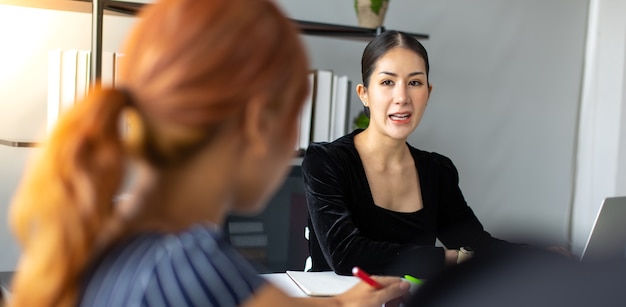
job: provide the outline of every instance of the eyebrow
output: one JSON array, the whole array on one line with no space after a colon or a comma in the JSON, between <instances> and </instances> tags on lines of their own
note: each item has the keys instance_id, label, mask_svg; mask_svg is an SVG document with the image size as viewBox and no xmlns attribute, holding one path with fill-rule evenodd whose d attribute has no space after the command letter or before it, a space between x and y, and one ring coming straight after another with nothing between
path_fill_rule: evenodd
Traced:
<instances>
[{"instance_id":1,"label":"eyebrow","mask_svg":"<svg viewBox=\"0 0 626 307\"><path fill-rule=\"evenodd\" d=\"M378 74L383 74L392 76L397 77L398 75L398 74L391 72L386 71L382 71ZM424 72L418 71L417 72L413 72L408 74L409 78L410 77L418 75L424 75Z\"/></svg>"}]
</instances>

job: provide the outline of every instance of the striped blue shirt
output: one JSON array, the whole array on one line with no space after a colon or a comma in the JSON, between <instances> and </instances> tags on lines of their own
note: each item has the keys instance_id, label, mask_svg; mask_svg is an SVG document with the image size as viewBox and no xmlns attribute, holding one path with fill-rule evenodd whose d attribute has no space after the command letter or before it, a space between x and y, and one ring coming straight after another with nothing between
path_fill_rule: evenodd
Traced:
<instances>
[{"instance_id":1,"label":"striped blue shirt","mask_svg":"<svg viewBox=\"0 0 626 307\"><path fill-rule=\"evenodd\" d=\"M238 306L252 295L264 282L252 266L228 244L217 230L201 225L196 225L183 232L175 234L144 233L114 248L103 257L87 275L84 281L84 288L79 302L81 306Z\"/></svg>"}]
</instances>

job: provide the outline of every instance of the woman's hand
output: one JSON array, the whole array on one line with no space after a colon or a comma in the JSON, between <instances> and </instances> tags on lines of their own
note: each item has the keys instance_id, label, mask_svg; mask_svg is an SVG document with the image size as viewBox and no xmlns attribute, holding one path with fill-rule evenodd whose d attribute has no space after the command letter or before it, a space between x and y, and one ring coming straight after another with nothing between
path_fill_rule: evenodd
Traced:
<instances>
[{"instance_id":1,"label":"woman's hand","mask_svg":"<svg viewBox=\"0 0 626 307\"><path fill-rule=\"evenodd\" d=\"M573 259L577 259L577 256L570 252L567 248L560 246L549 246L551 247L547 247L546 250L559 254L566 257L566 258Z\"/></svg>"},{"instance_id":2,"label":"woman's hand","mask_svg":"<svg viewBox=\"0 0 626 307\"><path fill-rule=\"evenodd\" d=\"M377 289L363 282L359 283L344 293L335 297L340 306L374 306L379 307L385 304L385 306L399 306L408 295L410 286L408 282L396 277L387 277L371 276L374 280L384 287L381 289Z\"/></svg>"},{"instance_id":3,"label":"woman's hand","mask_svg":"<svg viewBox=\"0 0 626 307\"><path fill-rule=\"evenodd\" d=\"M457 264L458 257L459 253L459 250L449 249L445 249L445 265L447 266L451 266Z\"/></svg>"},{"instance_id":4,"label":"woman's hand","mask_svg":"<svg viewBox=\"0 0 626 307\"><path fill-rule=\"evenodd\" d=\"M384 305L391 307L399 306L404 300L408 298L410 286L408 282L396 277L381 277L371 276L374 280L384 287L381 289L377 289L363 282L359 283L345 292L339 295L331 297L292 297L288 295L276 286L269 282L257 290L242 306L247 307L287 306L310 307L347 306L355 307L368 306L380 307Z\"/></svg>"}]
</instances>

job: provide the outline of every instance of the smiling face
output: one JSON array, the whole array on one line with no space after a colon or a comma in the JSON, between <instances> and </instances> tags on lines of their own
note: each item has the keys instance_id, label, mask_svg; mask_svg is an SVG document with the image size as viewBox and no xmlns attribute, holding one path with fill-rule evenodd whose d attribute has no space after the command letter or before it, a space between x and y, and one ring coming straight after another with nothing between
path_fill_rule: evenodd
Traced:
<instances>
[{"instance_id":1,"label":"smiling face","mask_svg":"<svg viewBox=\"0 0 626 307\"><path fill-rule=\"evenodd\" d=\"M382 55L377 61L371 75L367 87L361 84L357 85L357 91L361 100L370 110L370 123L368 129L372 129L382 134L395 139L406 139L417 127L424 113L429 97L431 88L428 83L426 67L424 59L412 50L401 47L394 47Z\"/></svg>"}]
</instances>

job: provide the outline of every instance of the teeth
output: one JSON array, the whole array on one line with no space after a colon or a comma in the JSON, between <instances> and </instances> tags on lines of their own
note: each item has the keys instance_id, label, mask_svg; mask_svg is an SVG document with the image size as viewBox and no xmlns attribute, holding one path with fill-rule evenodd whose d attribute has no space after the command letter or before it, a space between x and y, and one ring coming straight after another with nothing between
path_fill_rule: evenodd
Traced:
<instances>
[{"instance_id":1,"label":"teeth","mask_svg":"<svg viewBox=\"0 0 626 307\"><path fill-rule=\"evenodd\" d=\"M396 114L393 114L389 116L394 119L404 119L408 118L409 115L407 114L400 115Z\"/></svg>"}]
</instances>

